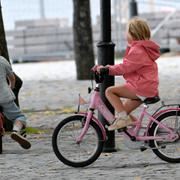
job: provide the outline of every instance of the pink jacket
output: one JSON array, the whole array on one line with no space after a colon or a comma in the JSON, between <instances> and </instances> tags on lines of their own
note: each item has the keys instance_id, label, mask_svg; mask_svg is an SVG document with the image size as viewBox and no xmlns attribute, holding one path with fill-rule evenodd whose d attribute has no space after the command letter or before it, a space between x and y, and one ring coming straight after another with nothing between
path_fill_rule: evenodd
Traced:
<instances>
[{"instance_id":1,"label":"pink jacket","mask_svg":"<svg viewBox=\"0 0 180 180\"><path fill-rule=\"evenodd\" d=\"M130 47L127 48L126 51L122 64L112 65L109 66L109 75L123 75L126 81L126 87L133 91L134 92L138 95L148 97L152 97L158 95L158 86L159 82L158 77L158 69L157 65L155 61L156 60L160 57L160 53L159 46L154 42L150 40L143 40L139 41L133 41Z\"/></svg>"}]
</instances>

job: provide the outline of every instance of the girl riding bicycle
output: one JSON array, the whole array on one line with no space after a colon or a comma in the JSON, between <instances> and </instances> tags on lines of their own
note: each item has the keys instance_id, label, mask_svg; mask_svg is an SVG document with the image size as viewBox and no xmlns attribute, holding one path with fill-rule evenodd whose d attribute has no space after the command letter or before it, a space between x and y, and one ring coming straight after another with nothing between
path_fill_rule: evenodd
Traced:
<instances>
[{"instance_id":1,"label":"girl riding bicycle","mask_svg":"<svg viewBox=\"0 0 180 180\"><path fill-rule=\"evenodd\" d=\"M133 117L130 113L140 105L142 101L149 97L153 97L158 95L158 83L159 85L158 76L158 69L157 65L155 61L159 58L160 54L159 46L154 42L150 40L151 34L150 29L146 21L139 18L135 18L130 20L127 26L127 30L126 35L128 46L125 55L123 59L123 63L114 65L110 65L102 66L103 65L96 66L92 68L98 72L102 69L108 69L108 73L113 76L118 75L122 75L126 81L125 85L116 86L112 86L106 89L105 93L107 98L114 108L116 112L115 121L108 128L108 130L114 130L122 128L133 124ZM120 98L128 98L123 104Z\"/></svg>"},{"instance_id":2,"label":"girl riding bicycle","mask_svg":"<svg viewBox=\"0 0 180 180\"><path fill-rule=\"evenodd\" d=\"M79 103L78 112L64 119L62 119L55 129L52 138L52 143L54 152L60 161L67 165L74 167L83 167L89 165L98 159L103 150L104 143L108 138L106 129L110 126L109 130L118 129L133 124L134 126L119 130L119 132L127 142L133 142L133 149L137 148L143 151L150 148L159 158L167 162L174 163L180 163L180 153L179 149L180 135L180 104L163 104L152 115L147 112L148 106L157 102L160 100L158 96L158 72L157 65L155 61L160 55L159 46L150 40L150 31L147 23L143 20L136 18L129 22L127 29L127 39L129 44L122 64L119 64L111 66L96 66L93 68L94 72L93 74L96 85L92 90L88 105L87 111L80 111L80 101ZM115 117L108 109L100 95L101 85L105 79L107 73L110 75L123 75L126 81L125 85L119 86L113 86L106 89L106 96L118 113ZM142 110L138 117L133 117L130 113L143 102L144 104ZM96 117L96 110L104 117L106 123L102 123L98 117ZM129 99L123 104L120 99L121 97ZM145 126L142 123L144 119L148 120ZM132 119L136 119L135 124Z\"/></svg>"}]
</instances>

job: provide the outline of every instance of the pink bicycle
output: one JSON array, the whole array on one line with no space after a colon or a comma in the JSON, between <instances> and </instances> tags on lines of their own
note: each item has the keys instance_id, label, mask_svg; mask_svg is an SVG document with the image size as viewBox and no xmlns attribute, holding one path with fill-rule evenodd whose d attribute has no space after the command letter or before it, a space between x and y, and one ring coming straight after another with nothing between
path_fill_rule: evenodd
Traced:
<instances>
[{"instance_id":1,"label":"pink bicycle","mask_svg":"<svg viewBox=\"0 0 180 180\"><path fill-rule=\"evenodd\" d=\"M89 106L86 112L78 112L74 115L67 118L61 121L55 129L52 138L52 143L54 152L60 161L67 165L75 167L83 167L89 165L95 161L100 155L103 149L103 145L107 138L106 133L106 124L104 127L102 124L94 115L94 111L97 110L101 113L106 120L108 125L112 123L113 115L108 109L103 102L100 96L99 89L99 85L103 82L104 78L103 74L98 75L95 73L96 88L92 90ZM129 139L134 142L142 141L144 145L139 147L141 151L145 150L149 148L160 158L165 161L172 163L180 163L180 104L163 105L152 115L147 112L148 105L153 104L159 101L159 97L154 97L152 98L148 98L143 101L143 106L142 111L140 115L136 120L134 125L123 129L118 130L119 133L123 133L124 137ZM142 130L142 122L145 117L149 118L148 119L147 124L143 133L140 134L140 130Z\"/></svg>"}]
</instances>

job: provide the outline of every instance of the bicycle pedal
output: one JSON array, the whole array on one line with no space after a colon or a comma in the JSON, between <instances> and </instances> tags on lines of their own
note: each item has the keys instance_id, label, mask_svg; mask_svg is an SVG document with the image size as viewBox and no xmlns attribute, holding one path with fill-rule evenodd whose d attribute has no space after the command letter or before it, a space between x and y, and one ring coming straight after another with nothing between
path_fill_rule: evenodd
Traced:
<instances>
[{"instance_id":1,"label":"bicycle pedal","mask_svg":"<svg viewBox=\"0 0 180 180\"><path fill-rule=\"evenodd\" d=\"M105 129L108 129L109 125L105 125L105 127L104 125Z\"/></svg>"},{"instance_id":2,"label":"bicycle pedal","mask_svg":"<svg viewBox=\"0 0 180 180\"><path fill-rule=\"evenodd\" d=\"M140 147L141 152L145 151L146 149L147 151L147 147L143 146Z\"/></svg>"},{"instance_id":3,"label":"bicycle pedal","mask_svg":"<svg viewBox=\"0 0 180 180\"><path fill-rule=\"evenodd\" d=\"M164 145L160 147L162 148L160 149L165 149L166 147L166 145Z\"/></svg>"},{"instance_id":4,"label":"bicycle pedal","mask_svg":"<svg viewBox=\"0 0 180 180\"><path fill-rule=\"evenodd\" d=\"M128 129L126 128L128 127L125 127L123 128L117 129L118 132L121 133L119 132L123 132Z\"/></svg>"}]
</instances>

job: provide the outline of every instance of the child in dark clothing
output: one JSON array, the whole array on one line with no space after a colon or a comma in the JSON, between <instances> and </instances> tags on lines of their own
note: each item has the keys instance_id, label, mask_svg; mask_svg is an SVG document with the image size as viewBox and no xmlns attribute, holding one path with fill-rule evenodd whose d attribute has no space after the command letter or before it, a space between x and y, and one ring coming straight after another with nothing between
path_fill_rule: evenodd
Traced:
<instances>
[{"instance_id":1,"label":"child in dark clothing","mask_svg":"<svg viewBox=\"0 0 180 180\"><path fill-rule=\"evenodd\" d=\"M6 59L4 57L0 56L0 106L1 106L3 110L3 114L10 120L13 121L13 131L11 134L11 138L17 142L25 149L29 149L31 146L30 142L24 137L25 129L27 120L24 114L22 114L19 108L15 103L14 100L15 100L15 96L12 90L14 88L15 84L15 77L12 69L10 65Z\"/></svg>"}]
</instances>

